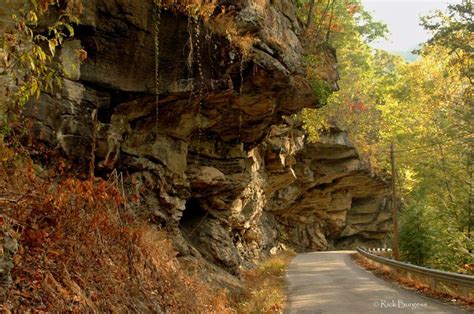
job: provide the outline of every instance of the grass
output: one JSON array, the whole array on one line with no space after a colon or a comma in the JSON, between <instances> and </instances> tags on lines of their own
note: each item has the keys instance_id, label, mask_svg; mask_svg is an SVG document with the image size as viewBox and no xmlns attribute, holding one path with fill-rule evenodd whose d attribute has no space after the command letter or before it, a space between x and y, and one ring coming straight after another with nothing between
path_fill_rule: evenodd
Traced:
<instances>
[{"instance_id":1,"label":"grass","mask_svg":"<svg viewBox=\"0 0 474 314\"><path fill-rule=\"evenodd\" d=\"M290 251L286 251L271 257L265 260L258 265L254 269L243 271L242 275L247 291L237 302L236 309L237 313L282 313L286 302L286 286L285 275L287 267L295 254Z\"/></svg>"}]
</instances>

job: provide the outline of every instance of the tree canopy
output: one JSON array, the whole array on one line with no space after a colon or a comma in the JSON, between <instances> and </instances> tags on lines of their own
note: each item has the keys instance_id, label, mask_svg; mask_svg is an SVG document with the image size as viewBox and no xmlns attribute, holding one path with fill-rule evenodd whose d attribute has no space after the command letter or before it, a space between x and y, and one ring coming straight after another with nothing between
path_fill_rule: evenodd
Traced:
<instances>
[{"instance_id":1,"label":"tree canopy","mask_svg":"<svg viewBox=\"0 0 474 314\"><path fill-rule=\"evenodd\" d=\"M471 0L465 0L460 4L450 5L445 12L437 12L421 19L421 24L433 34L431 38L418 52L419 58L410 64L401 57L384 51L371 48L368 43L376 38L384 35L386 28L378 22L374 21L358 1L342 1L336 6L339 28L332 27L328 40L338 51L339 90L328 96L327 105L317 110L306 110L302 116L312 140L316 140L318 132L334 124L346 131L359 151L379 174L387 173L389 168L388 148L392 142L395 146L395 156L398 167L397 186L401 193L401 246L403 258L411 262L454 271L469 271L468 264L474 264L472 230L474 223L473 214L472 171L474 138L473 121L474 106L472 94L473 52L473 5ZM317 1L315 10L320 10L325 5Z\"/></svg>"}]
</instances>

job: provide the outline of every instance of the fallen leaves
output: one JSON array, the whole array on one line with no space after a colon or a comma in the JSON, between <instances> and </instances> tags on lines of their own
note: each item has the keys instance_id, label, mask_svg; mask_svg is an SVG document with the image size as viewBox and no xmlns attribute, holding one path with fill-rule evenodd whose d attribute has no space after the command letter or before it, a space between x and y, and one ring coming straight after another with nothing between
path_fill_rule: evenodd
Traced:
<instances>
[{"instance_id":1,"label":"fallen leaves","mask_svg":"<svg viewBox=\"0 0 474 314\"><path fill-rule=\"evenodd\" d=\"M455 294L434 290L427 284L423 282L418 278L408 278L408 277L396 272L384 270L380 268L380 266L364 257L356 253L352 255L352 259L359 265L368 270L373 272L376 275L384 278L385 280L395 282L408 289L415 290L428 296L442 300L446 302L455 300L457 305L461 305L464 306L470 310L474 310L474 299L461 297Z\"/></svg>"},{"instance_id":2,"label":"fallen leaves","mask_svg":"<svg viewBox=\"0 0 474 314\"><path fill-rule=\"evenodd\" d=\"M59 171L45 171L39 176L33 163L28 160L9 167L0 167L0 195L18 195L21 201L0 203L5 210L0 217L0 227L8 230L9 234L14 234L20 245L18 252L12 258L14 266L12 272L13 282L9 289L7 301L0 308L4 310L32 311L40 313L51 312L141 312L145 311L160 312L228 312L228 304L225 296L216 293L208 286L186 272L176 258L176 251L165 233L147 222L147 217L141 217L124 210L125 197L116 184L101 179L83 180L67 176ZM59 162L59 168L64 170L65 164Z\"/></svg>"}]
</instances>

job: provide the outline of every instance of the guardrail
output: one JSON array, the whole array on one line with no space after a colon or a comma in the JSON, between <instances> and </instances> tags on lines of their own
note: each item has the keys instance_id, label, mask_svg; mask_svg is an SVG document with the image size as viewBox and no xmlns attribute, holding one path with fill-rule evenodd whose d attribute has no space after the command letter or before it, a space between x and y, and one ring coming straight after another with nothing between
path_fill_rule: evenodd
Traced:
<instances>
[{"instance_id":1,"label":"guardrail","mask_svg":"<svg viewBox=\"0 0 474 314\"><path fill-rule=\"evenodd\" d=\"M430 279L431 288L436 289L437 282L444 282L461 288L462 293L468 297L474 293L474 276L467 275L443 271L431 269L402 262L397 261L370 253L361 247L360 247L356 249L361 255L380 264L388 266L405 272L410 273Z\"/></svg>"},{"instance_id":2,"label":"guardrail","mask_svg":"<svg viewBox=\"0 0 474 314\"><path fill-rule=\"evenodd\" d=\"M370 253L374 254L375 255L386 257L391 257L392 251L392 249L390 248L366 248L365 250Z\"/></svg>"},{"instance_id":3,"label":"guardrail","mask_svg":"<svg viewBox=\"0 0 474 314\"><path fill-rule=\"evenodd\" d=\"M366 250L370 252L390 252L393 250L390 248L367 248Z\"/></svg>"}]
</instances>

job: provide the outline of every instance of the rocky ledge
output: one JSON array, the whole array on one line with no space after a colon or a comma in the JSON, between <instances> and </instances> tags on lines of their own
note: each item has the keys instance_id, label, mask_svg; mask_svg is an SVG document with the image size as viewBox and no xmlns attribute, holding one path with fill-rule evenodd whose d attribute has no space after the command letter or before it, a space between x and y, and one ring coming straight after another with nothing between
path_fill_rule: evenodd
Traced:
<instances>
[{"instance_id":1,"label":"rocky ledge","mask_svg":"<svg viewBox=\"0 0 474 314\"><path fill-rule=\"evenodd\" d=\"M299 39L302 29L292 1L249 0L235 1L164 1L161 10L155 9L152 1L92 0L84 2L84 12L74 40L64 42L59 58L63 64L64 79L61 89L55 94L44 93L39 100L29 105L27 114L34 118L33 133L36 139L63 151L78 168L88 168L92 159L97 174L106 176L114 170L124 175L127 193L136 200L134 210L149 214L150 220L169 230L182 256L202 257L232 273L237 273L240 266L286 246L302 251L346 248L363 242L380 243L385 238L391 221L386 202L386 184L371 173L342 133L336 129L322 137L318 143L307 143L303 132L297 123L284 118L306 107L316 107L320 105L304 75L303 49ZM332 64L322 64L321 78L332 85L337 75ZM82 46L88 53L88 60L80 66L75 51ZM327 63L336 59L329 51L321 51ZM155 76L155 57L159 60L158 72ZM154 31L159 18L159 37Z\"/></svg>"}]
</instances>

